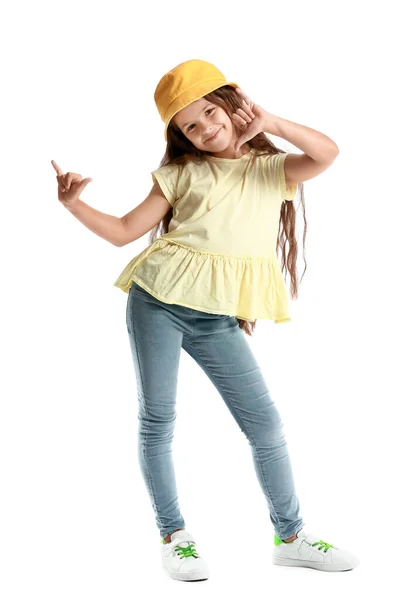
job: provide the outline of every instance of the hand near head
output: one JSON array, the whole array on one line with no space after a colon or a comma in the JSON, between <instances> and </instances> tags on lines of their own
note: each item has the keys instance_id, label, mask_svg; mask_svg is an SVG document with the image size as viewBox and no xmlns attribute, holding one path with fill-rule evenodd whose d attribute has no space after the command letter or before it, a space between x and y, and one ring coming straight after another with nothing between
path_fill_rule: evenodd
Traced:
<instances>
[{"instance_id":1,"label":"hand near head","mask_svg":"<svg viewBox=\"0 0 419 600\"><path fill-rule=\"evenodd\" d=\"M233 122L239 126L243 133L238 138L235 145L235 150L239 150L242 145L254 137L259 133L264 131L264 129L268 113L260 106L252 102L247 96L241 88L236 88L236 92L242 101L242 108L238 108L232 116L233 118Z\"/></svg>"},{"instance_id":2,"label":"hand near head","mask_svg":"<svg viewBox=\"0 0 419 600\"><path fill-rule=\"evenodd\" d=\"M76 173L70 172L64 174L60 168L53 159L51 163L57 174L56 178L58 182L58 198L66 207L73 205L78 200L81 193L90 181L94 181L90 178L83 179L81 175Z\"/></svg>"}]
</instances>

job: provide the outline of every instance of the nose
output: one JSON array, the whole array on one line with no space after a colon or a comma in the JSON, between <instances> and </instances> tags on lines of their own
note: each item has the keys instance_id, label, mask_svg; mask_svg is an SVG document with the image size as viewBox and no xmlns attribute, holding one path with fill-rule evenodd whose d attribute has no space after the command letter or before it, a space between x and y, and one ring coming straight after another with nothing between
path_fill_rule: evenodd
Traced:
<instances>
[{"instance_id":1,"label":"nose","mask_svg":"<svg viewBox=\"0 0 419 600\"><path fill-rule=\"evenodd\" d=\"M204 139L207 139L215 134L218 129L219 126L211 122L206 123L204 122L201 126L202 131L203 133Z\"/></svg>"}]
</instances>

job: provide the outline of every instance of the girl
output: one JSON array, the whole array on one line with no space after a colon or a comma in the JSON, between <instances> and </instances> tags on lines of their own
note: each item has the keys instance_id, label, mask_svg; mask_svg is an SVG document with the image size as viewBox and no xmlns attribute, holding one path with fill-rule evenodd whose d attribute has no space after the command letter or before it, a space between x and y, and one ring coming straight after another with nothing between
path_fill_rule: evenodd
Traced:
<instances>
[{"instance_id":1,"label":"girl","mask_svg":"<svg viewBox=\"0 0 419 600\"><path fill-rule=\"evenodd\" d=\"M300 185L305 223L302 182L320 174L332 164L339 151L332 139L314 130L275 116L249 100L236 83L229 82L213 64L195 59L180 64L161 77L153 96L165 127L166 151L159 168L151 173L154 184L147 199L121 219L96 211L80 200L80 193L90 180L72 172L64 175L53 160L59 186L59 200L86 226L118 247L134 241L152 229L151 244L126 266L114 285L128 293L126 322L135 370L139 405L139 462L161 537L162 562L170 576L180 581L208 579L208 566L196 550L194 537L185 529L185 521L180 510L171 451L176 415L176 387L181 348L194 358L214 384L250 444L257 477L266 498L274 531L273 563L277 565L304 566L329 571L345 571L357 566L358 558L304 531L281 417L268 390L262 374L242 331L251 336L258 317L279 323L290 321L287 293L277 258L278 245L282 247L282 268L286 264L292 280L292 297L297 297L296 269L295 210L292 202ZM290 154L276 148L264 132L282 137L301 149L303 154ZM284 233L290 246L289 255L285 258ZM156 239L159 226L164 234Z\"/></svg>"}]
</instances>

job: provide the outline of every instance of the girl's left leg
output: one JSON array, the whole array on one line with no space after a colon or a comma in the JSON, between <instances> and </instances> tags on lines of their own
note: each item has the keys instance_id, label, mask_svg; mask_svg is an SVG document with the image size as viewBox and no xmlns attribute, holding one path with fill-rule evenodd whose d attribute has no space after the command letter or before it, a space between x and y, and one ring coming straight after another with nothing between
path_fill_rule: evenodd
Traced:
<instances>
[{"instance_id":1,"label":"girl's left leg","mask_svg":"<svg viewBox=\"0 0 419 600\"><path fill-rule=\"evenodd\" d=\"M204 371L217 389L250 445L257 477L267 501L271 521L278 537L283 540L292 537L302 529L305 524L300 515L300 507L294 484L293 474L281 417L268 389L258 364L245 337L245 333L240 329L235 317L195 311L196 317L193 323L193 335L184 335L182 346Z\"/></svg>"}]
</instances>

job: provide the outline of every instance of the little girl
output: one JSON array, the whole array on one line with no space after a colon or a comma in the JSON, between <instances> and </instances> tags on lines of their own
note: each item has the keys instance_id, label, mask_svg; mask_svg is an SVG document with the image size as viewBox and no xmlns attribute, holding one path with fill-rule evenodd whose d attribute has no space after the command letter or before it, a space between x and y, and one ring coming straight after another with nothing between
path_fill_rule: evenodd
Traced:
<instances>
[{"instance_id":1,"label":"little girl","mask_svg":"<svg viewBox=\"0 0 419 600\"><path fill-rule=\"evenodd\" d=\"M320 174L332 164L339 151L334 141L319 132L276 116L250 101L236 83L228 81L212 63L193 59L180 64L161 77L153 97L165 126L166 151L159 168L151 173L154 184L146 200L121 219L94 210L79 199L80 193L91 180L74 173L64 175L53 160L59 186L59 200L88 228L117 246L128 244L153 229L150 245L127 265L113 285L128 293L126 322L135 370L139 405L139 462L161 537L161 554L164 567L172 578L185 581L208 579L208 566L197 551L194 537L188 532L180 509L171 450L175 424L177 375L182 348L198 363L216 387L251 447L255 471L267 502L274 531L273 565L310 567L327 571L352 570L359 562L355 556L304 531L282 420L243 332L251 336L258 317L279 323L290 321L287 292L276 254L281 241L283 262L291 273L293 298L297 296L296 269L295 210L292 202L301 183ZM287 153L277 148L264 133L276 134L302 150L302 154ZM277 223L282 224L290 249L287 260ZM160 225L163 234L155 239Z\"/></svg>"}]
</instances>

